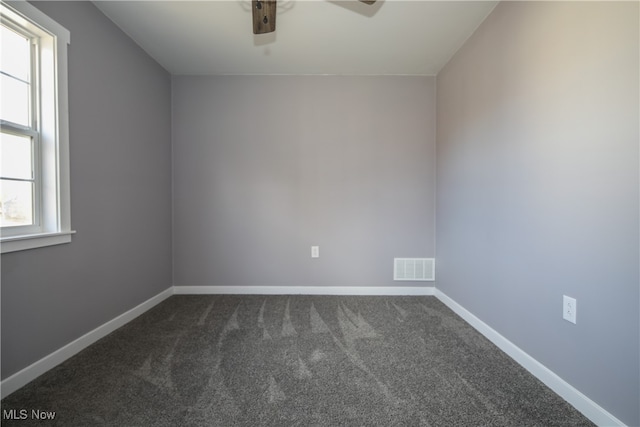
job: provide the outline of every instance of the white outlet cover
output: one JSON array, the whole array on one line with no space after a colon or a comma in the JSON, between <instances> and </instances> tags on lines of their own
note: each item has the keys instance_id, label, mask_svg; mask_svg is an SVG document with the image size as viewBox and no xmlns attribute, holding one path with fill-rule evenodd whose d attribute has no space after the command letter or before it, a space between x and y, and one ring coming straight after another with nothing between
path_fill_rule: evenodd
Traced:
<instances>
[{"instance_id":1,"label":"white outlet cover","mask_svg":"<svg viewBox=\"0 0 640 427\"><path fill-rule=\"evenodd\" d=\"M575 324L576 324L577 310L577 303L576 299L563 295L563 319Z\"/></svg>"},{"instance_id":2,"label":"white outlet cover","mask_svg":"<svg viewBox=\"0 0 640 427\"><path fill-rule=\"evenodd\" d=\"M311 249L311 257L314 258L319 258L319 246L312 246Z\"/></svg>"}]
</instances>

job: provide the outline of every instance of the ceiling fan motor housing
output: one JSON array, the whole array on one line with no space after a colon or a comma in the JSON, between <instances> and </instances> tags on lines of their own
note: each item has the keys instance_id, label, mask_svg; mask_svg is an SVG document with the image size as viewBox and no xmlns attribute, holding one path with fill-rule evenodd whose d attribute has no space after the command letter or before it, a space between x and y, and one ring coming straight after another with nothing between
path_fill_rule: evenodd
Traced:
<instances>
[{"instance_id":1,"label":"ceiling fan motor housing","mask_svg":"<svg viewBox=\"0 0 640 427\"><path fill-rule=\"evenodd\" d=\"M276 17L276 0L252 0L253 31L254 34L260 34L269 33L275 31Z\"/></svg>"},{"instance_id":2,"label":"ceiling fan motor housing","mask_svg":"<svg viewBox=\"0 0 640 427\"><path fill-rule=\"evenodd\" d=\"M276 0L252 0L253 34L263 34L275 31L276 19ZM373 4L377 0L358 0L361 2L369 5Z\"/></svg>"}]
</instances>

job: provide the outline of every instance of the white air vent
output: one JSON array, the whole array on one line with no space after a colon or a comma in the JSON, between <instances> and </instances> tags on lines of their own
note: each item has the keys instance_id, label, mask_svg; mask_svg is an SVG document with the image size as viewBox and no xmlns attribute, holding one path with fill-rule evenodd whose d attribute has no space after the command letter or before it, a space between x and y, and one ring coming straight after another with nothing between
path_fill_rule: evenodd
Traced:
<instances>
[{"instance_id":1,"label":"white air vent","mask_svg":"<svg viewBox=\"0 0 640 427\"><path fill-rule=\"evenodd\" d=\"M435 258L394 258L394 281L435 281Z\"/></svg>"}]
</instances>

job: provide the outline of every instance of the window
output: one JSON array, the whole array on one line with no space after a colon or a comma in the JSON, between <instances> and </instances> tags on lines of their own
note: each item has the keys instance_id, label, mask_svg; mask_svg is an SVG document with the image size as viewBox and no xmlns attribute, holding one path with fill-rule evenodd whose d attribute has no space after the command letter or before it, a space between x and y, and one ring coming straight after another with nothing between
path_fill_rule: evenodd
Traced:
<instances>
[{"instance_id":1,"label":"window","mask_svg":"<svg viewBox=\"0 0 640 427\"><path fill-rule=\"evenodd\" d=\"M0 3L1 31L0 91L1 95L0 112L1 127L0 144L0 245L2 253L71 242L69 186L67 80L67 46L69 42L69 32L26 1Z\"/></svg>"}]
</instances>

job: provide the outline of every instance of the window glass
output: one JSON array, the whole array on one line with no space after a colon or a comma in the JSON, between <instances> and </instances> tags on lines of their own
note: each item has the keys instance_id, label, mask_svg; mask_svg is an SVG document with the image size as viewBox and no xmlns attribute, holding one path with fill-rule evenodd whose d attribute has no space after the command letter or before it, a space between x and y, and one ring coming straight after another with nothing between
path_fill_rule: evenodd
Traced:
<instances>
[{"instance_id":1,"label":"window glass","mask_svg":"<svg viewBox=\"0 0 640 427\"><path fill-rule=\"evenodd\" d=\"M26 82L30 82L30 54L29 39L22 35L17 33L3 25L0 32L1 46L0 67L3 72L15 78Z\"/></svg>"},{"instance_id":2,"label":"window glass","mask_svg":"<svg viewBox=\"0 0 640 427\"><path fill-rule=\"evenodd\" d=\"M33 224L33 183L26 181L14 181L2 179L0 182L0 223L1 227L21 226Z\"/></svg>"},{"instance_id":3,"label":"window glass","mask_svg":"<svg viewBox=\"0 0 640 427\"><path fill-rule=\"evenodd\" d=\"M4 120L19 124L25 126L30 126L29 113L29 85L6 75L2 74L0 77L0 89L2 97L0 117Z\"/></svg>"},{"instance_id":4,"label":"window glass","mask_svg":"<svg viewBox=\"0 0 640 427\"><path fill-rule=\"evenodd\" d=\"M2 133L0 135L0 176L7 178L29 179L33 179L32 144L32 137Z\"/></svg>"},{"instance_id":5,"label":"window glass","mask_svg":"<svg viewBox=\"0 0 640 427\"><path fill-rule=\"evenodd\" d=\"M0 90L2 94L0 117L4 120L26 126L30 126L30 80L31 60L29 39L2 24L1 29L1 54L0 71L2 72L0 82Z\"/></svg>"}]
</instances>

